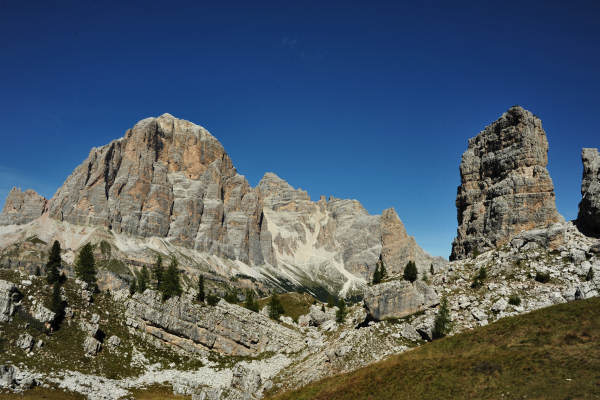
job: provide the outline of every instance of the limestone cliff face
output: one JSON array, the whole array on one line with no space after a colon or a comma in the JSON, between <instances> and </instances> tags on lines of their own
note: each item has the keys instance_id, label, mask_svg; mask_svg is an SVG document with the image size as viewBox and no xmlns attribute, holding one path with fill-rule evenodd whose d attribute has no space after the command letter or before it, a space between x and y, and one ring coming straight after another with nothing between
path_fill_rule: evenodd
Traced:
<instances>
[{"instance_id":1,"label":"limestone cliff face","mask_svg":"<svg viewBox=\"0 0 600 400\"><path fill-rule=\"evenodd\" d=\"M461 259L476 251L484 251L506 243L510 238L522 231L545 227L563 219L556 210L553 183L546 168L547 160L548 142L540 120L528 111L516 106L511 108L496 121L469 141L468 149L463 155L460 167L461 179L456 201L458 216L458 225L457 237L453 243L451 259Z\"/></svg>"},{"instance_id":2,"label":"limestone cliff face","mask_svg":"<svg viewBox=\"0 0 600 400\"><path fill-rule=\"evenodd\" d=\"M9 193L4 208L0 214L0 225L10 225L14 224L18 225L28 223L42 215L47 203L46 199L30 189L23 192L18 188L14 187Z\"/></svg>"},{"instance_id":3,"label":"limestone cliff face","mask_svg":"<svg viewBox=\"0 0 600 400\"><path fill-rule=\"evenodd\" d=\"M594 235L600 235L600 154L596 148L584 148L582 151L583 170L582 189L581 187L582 199L579 205L578 223L585 232Z\"/></svg>"},{"instance_id":4,"label":"limestone cliff face","mask_svg":"<svg viewBox=\"0 0 600 400\"><path fill-rule=\"evenodd\" d=\"M248 265L269 266L273 271L289 270L296 280L329 280L339 286L350 279L370 279L380 255L391 273L400 271L409 260L415 260L423 270L439 260L427 255L406 232L395 211L387 209L382 216L370 215L358 201L329 198L313 202L305 191L293 187L273 173L266 173L256 188L252 188L244 177L238 174L230 158L219 141L203 128L165 113L157 118L150 118L140 121L121 138L99 148L92 149L88 157L68 178L49 203L49 217L78 225L102 226L115 232L140 237L165 237L171 244L186 247L230 260L238 260Z\"/></svg>"}]
</instances>

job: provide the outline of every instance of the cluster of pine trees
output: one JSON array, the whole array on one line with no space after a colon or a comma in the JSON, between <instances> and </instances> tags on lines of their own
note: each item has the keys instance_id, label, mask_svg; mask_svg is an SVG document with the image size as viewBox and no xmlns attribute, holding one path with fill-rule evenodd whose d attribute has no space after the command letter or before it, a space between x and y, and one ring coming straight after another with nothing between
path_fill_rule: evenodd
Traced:
<instances>
[{"instance_id":1,"label":"cluster of pine trees","mask_svg":"<svg viewBox=\"0 0 600 400\"><path fill-rule=\"evenodd\" d=\"M130 288L130 294L137 292L142 293L147 289L152 287L161 293L164 301L172 297L179 296L182 294L182 289L178 267L178 263L175 257L172 257L168 267L164 270L162 256L159 254L152 269L152 278L147 267L143 266L141 270L132 281Z\"/></svg>"}]
</instances>

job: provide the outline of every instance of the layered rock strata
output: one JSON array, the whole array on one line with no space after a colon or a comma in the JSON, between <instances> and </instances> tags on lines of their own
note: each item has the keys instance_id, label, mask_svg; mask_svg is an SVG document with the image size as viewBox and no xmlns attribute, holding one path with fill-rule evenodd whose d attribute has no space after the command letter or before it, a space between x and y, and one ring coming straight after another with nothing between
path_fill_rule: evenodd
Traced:
<instances>
[{"instance_id":1,"label":"layered rock strata","mask_svg":"<svg viewBox=\"0 0 600 400\"><path fill-rule=\"evenodd\" d=\"M190 353L206 354L210 349L224 355L255 356L265 352L293 353L302 349L304 343L301 334L278 324L267 317L238 306L227 303L223 300L213 307L197 305L185 297L172 299L162 302L160 293L147 289L143 294L136 294L127 301L126 308L127 325L142 333L148 334L170 345Z\"/></svg>"},{"instance_id":2,"label":"layered rock strata","mask_svg":"<svg viewBox=\"0 0 600 400\"><path fill-rule=\"evenodd\" d=\"M273 173L266 173L255 189L251 187L243 175L238 174L221 143L206 130L198 125L165 114L157 118L148 118L140 121L121 138L99 148L92 149L87 159L77 167L49 202L49 217L78 225L102 226L115 232L134 236L166 238L170 243L231 260L238 260L247 265L269 266L276 276L282 270L299 282L316 276L330 288L339 287L349 280L358 279L370 280L378 259L382 258L389 272L400 272L409 260L415 260L420 269L428 269L431 263L444 263L426 254L408 234L393 208L385 211L381 216L369 214L358 201L329 198L313 202L305 191L293 187ZM27 214L27 219L33 217L38 214Z\"/></svg>"},{"instance_id":3,"label":"layered rock strata","mask_svg":"<svg viewBox=\"0 0 600 400\"><path fill-rule=\"evenodd\" d=\"M584 232L594 235L600 235L600 154L596 148L584 148L582 151L583 173L582 185L581 189L582 199L579 205L578 224Z\"/></svg>"},{"instance_id":4,"label":"layered rock strata","mask_svg":"<svg viewBox=\"0 0 600 400\"><path fill-rule=\"evenodd\" d=\"M45 209L47 203L46 199L30 189L23 192L20 188L14 187L12 188L7 197L4 208L0 214L0 225L19 225L28 223L41 216Z\"/></svg>"},{"instance_id":5,"label":"layered rock strata","mask_svg":"<svg viewBox=\"0 0 600 400\"><path fill-rule=\"evenodd\" d=\"M538 228L545 228L563 219L556 210L553 183L546 168L548 144L540 119L521 107L516 106L511 108L495 122L488 126L474 138L470 139L467 151L463 154L460 166L461 180L456 199L458 225L457 236L453 243L451 259L460 259L474 253L481 252L503 245L520 232Z\"/></svg>"}]
</instances>

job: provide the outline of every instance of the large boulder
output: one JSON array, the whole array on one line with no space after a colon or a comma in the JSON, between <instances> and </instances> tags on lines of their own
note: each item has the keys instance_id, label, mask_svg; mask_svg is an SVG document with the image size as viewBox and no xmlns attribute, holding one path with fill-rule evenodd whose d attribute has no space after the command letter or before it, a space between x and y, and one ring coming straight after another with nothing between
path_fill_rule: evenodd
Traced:
<instances>
[{"instance_id":1,"label":"large boulder","mask_svg":"<svg viewBox=\"0 0 600 400\"><path fill-rule=\"evenodd\" d=\"M4 280L0 280L0 322L7 322L16 310L18 297L20 297L19 293L15 284Z\"/></svg>"},{"instance_id":2,"label":"large boulder","mask_svg":"<svg viewBox=\"0 0 600 400\"><path fill-rule=\"evenodd\" d=\"M401 318L415 313L439 304L439 298L434 290L422 281L416 281L413 283L406 281L390 281L371 286L366 289L364 299L364 304L370 317L376 320L382 320L392 318Z\"/></svg>"},{"instance_id":3,"label":"large boulder","mask_svg":"<svg viewBox=\"0 0 600 400\"><path fill-rule=\"evenodd\" d=\"M52 323L57 315L47 308L40 302L36 302L34 306L31 311L33 317L39 321L43 323Z\"/></svg>"},{"instance_id":4,"label":"large boulder","mask_svg":"<svg viewBox=\"0 0 600 400\"><path fill-rule=\"evenodd\" d=\"M582 186L581 189L582 199L579 205L578 224L582 230L586 233L594 235L600 235L600 154L596 148L585 148L582 150L583 172Z\"/></svg>"},{"instance_id":5,"label":"large boulder","mask_svg":"<svg viewBox=\"0 0 600 400\"><path fill-rule=\"evenodd\" d=\"M556 209L553 183L546 168L547 162L548 142L540 120L530 112L520 107L516 106L511 108L495 122L488 126L474 138L469 139L468 150L463 154L460 167L461 181L456 200L458 223L457 236L453 243L451 259L462 259L474 253L493 249L506 243L520 232L533 229L546 228L555 223L563 221Z\"/></svg>"}]
</instances>

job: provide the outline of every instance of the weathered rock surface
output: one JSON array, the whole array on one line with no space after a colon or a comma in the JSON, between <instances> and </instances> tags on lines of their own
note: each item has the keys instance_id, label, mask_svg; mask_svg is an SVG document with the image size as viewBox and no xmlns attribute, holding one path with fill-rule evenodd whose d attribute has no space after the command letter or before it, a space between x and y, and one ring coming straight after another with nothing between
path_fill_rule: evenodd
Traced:
<instances>
[{"instance_id":1,"label":"weathered rock surface","mask_svg":"<svg viewBox=\"0 0 600 400\"><path fill-rule=\"evenodd\" d=\"M301 335L272 321L267 317L238 306L230 304L222 300L216 306L203 306L192 303L188 298L172 298L162 303L160 294L152 290L147 290L142 294L136 293L127 303L128 325L140 331L151 335L167 344L190 353L206 354L208 350L214 350L226 355L257 355L266 351L286 353L299 351L303 346L303 339Z\"/></svg>"},{"instance_id":2,"label":"weathered rock surface","mask_svg":"<svg viewBox=\"0 0 600 400\"><path fill-rule=\"evenodd\" d=\"M7 322L13 314L16 308L16 302L19 295L16 285L11 282L0 280L0 322Z\"/></svg>"},{"instance_id":3,"label":"weathered rock surface","mask_svg":"<svg viewBox=\"0 0 600 400\"><path fill-rule=\"evenodd\" d=\"M56 314L44 306L41 302L37 302L32 310L32 316L39 321L45 323L50 323L54 321Z\"/></svg>"},{"instance_id":4,"label":"weathered rock surface","mask_svg":"<svg viewBox=\"0 0 600 400\"><path fill-rule=\"evenodd\" d=\"M600 154L596 148L584 148L582 151L583 171L582 188L581 186L582 199L579 205L578 223L584 232L594 235L600 235Z\"/></svg>"},{"instance_id":5,"label":"weathered rock surface","mask_svg":"<svg viewBox=\"0 0 600 400\"><path fill-rule=\"evenodd\" d=\"M86 356L94 356L100 351L102 346L100 341L96 339L97 338L91 336L87 336L84 341L83 344L83 349L84 351Z\"/></svg>"},{"instance_id":6,"label":"weathered rock surface","mask_svg":"<svg viewBox=\"0 0 600 400\"><path fill-rule=\"evenodd\" d=\"M433 306L439 303L439 298L434 290L422 281L416 281L413 283L406 281L390 281L371 286L366 289L364 299L364 303L369 315L376 320L382 320L390 318L401 318Z\"/></svg>"},{"instance_id":7,"label":"weathered rock surface","mask_svg":"<svg viewBox=\"0 0 600 400\"><path fill-rule=\"evenodd\" d=\"M488 126L474 138L470 139L467 151L463 155L460 167L461 179L456 201L458 216L458 225L457 237L453 243L451 259L461 259L476 251L480 252L495 248L506 243L515 235L522 231L546 227L563 219L556 210L553 183L546 168L547 160L548 142L540 120L530 112L520 107L516 106L511 108L495 122Z\"/></svg>"},{"instance_id":8,"label":"weathered rock surface","mask_svg":"<svg viewBox=\"0 0 600 400\"><path fill-rule=\"evenodd\" d=\"M21 349L27 352L31 350L32 349L34 345L34 341L33 337L29 334L25 333L20 335L16 343L16 346Z\"/></svg>"},{"instance_id":9,"label":"weathered rock surface","mask_svg":"<svg viewBox=\"0 0 600 400\"><path fill-rule=\"evenodd\" d=\"M10 225L14 224L18 225L28 223L41 216L45 209L48 201L31 189L22 192L20 188L13 187L9 193L2 211L0 214L0 225Z\"/></svg>"},{"instance_id":10,"label":"weathered rock surface","mask_svg":"<svg viewBox=\"0 0 600 400\"><path fill-rule=\"evenodd\" d=\"M239 261L250 266L263 266L269 270L269 275L292 277L294 281L311 286L317 282L329 291L346 290L371 279L376 263L381 257L390 273L401 271L409 260L414 260L421 271L435 263L445 263L441 258L434 258L425 253L407 233L394 209L386 210L381 216L369 214L358 201L323 197L319 202L313 202L305 191L293 187L273 173L266 173L256 188L252 188L244 177L237 172L220 142L202 127L164 113L161 117L141 120L121 138L101 147L92 149L87 159L77 167L48 203L48 213L51 218L77 225L106 227L116 233L146 238L151 237L166 238L170 245L182 246L225 259ZM17 200L10 200L5 208L10 210L11 220L28 220L40 216L42 199L36 212L27 211L32 207L16 207ZM118 281L101 272L100 277L103 287ZM19 192L15 191L11 198L21 198Z\"/></svg>"}]
</instances>

